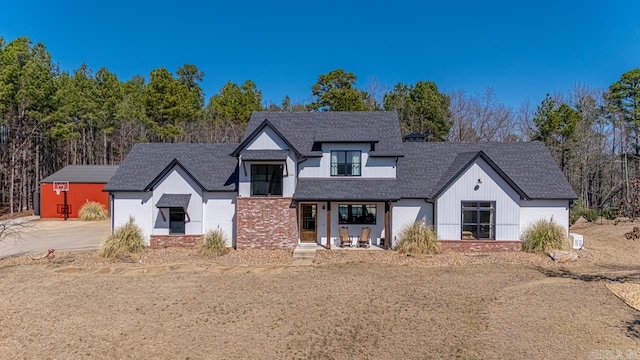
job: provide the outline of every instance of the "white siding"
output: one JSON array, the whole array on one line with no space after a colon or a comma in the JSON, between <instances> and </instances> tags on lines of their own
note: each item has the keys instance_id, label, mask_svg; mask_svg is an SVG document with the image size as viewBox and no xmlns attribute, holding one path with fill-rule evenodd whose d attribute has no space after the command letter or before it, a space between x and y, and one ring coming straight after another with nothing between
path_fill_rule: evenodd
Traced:
<instances>
[{"instance_id":1,"label":"white siding","mask_svg":"<svg viewBox=\"0 0 640 360\"><path fill-rule=\"evenodd\" d=\"M266 127L260 134L255 137L253 141L246 146L246 150L287 150L288 148L285 141L278 136L270 127Z\"/></svg>"},{"instance_id":2,"label":"white siding","mask_svg":"<svg viewBox=\"0 0 640 360\"><path fill-rule=\"evenodd\" d=\"M205 233L210 230L215 230L219 228L224 232L227 237L227 247L235 246L235 237L236 231L235 226L236 204L236 192L204 192L203 217L203 232Z\"/></svg>"},{"instance_id":3,"label":"white siding","mask_svg":"<svg viewBox=\"0 0 640 360\"><path fill-rule=\"evenodd\" d=\"M162 179L161 179L153 190L153 235L169 235L169 213L168 209L162 209L164 216L164 220L159 209L154 206L160 199L163 194L192 194L187 209L189 220L185 219L185 234L190 235L198 235L203 233L202 218L203 220L202 191L200 187L182 168L176 166Z\"/></svg>"},{"instance_id":4,"label":"white siding","mask_svg":"<svg viewBox=\"0 0 640 360\"><path fill-rule=\"evenodd\" d=\"M296 168L295 163L290 154L287 158L286 165L282 162L272 161L241 161L239 167L239 196L247 197L251 197L251 164L272 164L283 165L283 197L292 197L295 191L296 181L295 174ZM288 177L287 174L287 169L288 171Z\"/></svg>"},{"instance_id":5,"label":"white siding","mask_svg":"<svg viewBox=\"0 0 640 360\"><path fill-rule=\"evenodd\" d=\"M403 228L420 220L425 220L428 225L433 225L433 204L427 202L422 199L402 199L397 202L393 203L391 212L392 216L392 238L395 244L399 235Z\"/></svg>"},{"instance_id":6,"label":"white siding","mask_svg":"<svg viewBox=\"0 0 640 360\"><path fill-rule=\"evenodd\" d=\"M553 219L554 222L563 226L569 234L569 200L520 200L520 233L527 229L531 224L538 220L543 219L549 220Z\"/></svg>"},{"instance_id":7,"label":"white siding","mask_svg":"<svg viewBox=\"0 0 640 360\"><path fill-rule=\"evenodd\" d=\"M283 197L292 197L295 191L296 181L296 168L295 153L289 149L285 141L278 136L271 128L267 127L246 147L246 150L290 150L285 165L283 162L265 161L253 162L255 161L243 161L241 156L239 163L239 183L238 192L239 196L247 197L251 196L251 164L283 164Z\"/></svg>"},{"instance_id":8,"label":"white siding","mask_svg":"<svg viewBox=\"0 0 640 360\"><path fill-rule=\"evenodd\" d=\"M372 244L376 245L380 243L380 239L384 237L384 214L385 206L383 202L357 202L335 201L331 203L331 234L332 246L340 246L339 235L339 227L344 226L349 227L349 234L356 237L360 236L363 226L367 226L371 227L371 240ZM376 204L376 224L339 224L339 220L338 205L342 204ZM326 203L318 203L317 232L318 230L318 244L325 245L327 240L326 227L327 216L326 209Z\"/></svg>"},{"instance_id":9,"label":"white siding","mask_svg":"<svg viewBox=\"0 0 640 360\"><path fill-rule=\"evenodd\" d=\"M370 148L370 144L351 144L345 143L343 144L323 144L322 149L324 155L320 158L311 158L300 163L299 170L299 177L314 178L327 178L331 177L331 151L335 150L338 151L361 150L361 174L360 178L396 178L396 158L381 158L369 157Z\"/></svg>"},{"instance_id":10,"label":"white siding","mask_svg":"<svg viewBox=\"0 0 640 360\"><path fill-rule=\"evenodd\" d=\"M130 217L134 218L135 222L142 230L146 244L149 245L152 232L152 211L153 209L152 192L112 192L113 200L113 208L111 213L114 229L127 223Z\"/></svg>"},{"instance_id":11,"label":"white siding","mask_svg":"<svg viewBox=\"0 0 640 360\"><path fill-rule=\"evenodd\" d=\"M519 196L483 159L479 159L471 166L443 192L436 202L436 218L437 230L439 238L445 240L459 240L461 236L461 202L466 201L494 201L496 205L495 213L496 229L495 240L518 240L520 220ZM477 184L478 179L482 180L482 184Z\"/></svg>"}]
</instances>

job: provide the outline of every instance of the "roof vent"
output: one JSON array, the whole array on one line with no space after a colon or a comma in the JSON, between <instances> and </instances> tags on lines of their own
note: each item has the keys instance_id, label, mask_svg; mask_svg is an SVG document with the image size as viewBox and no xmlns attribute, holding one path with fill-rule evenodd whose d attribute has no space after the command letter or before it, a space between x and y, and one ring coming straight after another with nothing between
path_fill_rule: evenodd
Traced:
<instances>
[{"instance_id":1,"label":"roof vent","mask_svg":"<svg viewBox=\"0 0 640 360\"><path fill-rule=\"evenodd\" d=\"M414 132L412 133L407 135L403 137L403 141L406 142L423 142L426 140L425 139L424 135L418 132Z\"/></svg>"}]
</instances>

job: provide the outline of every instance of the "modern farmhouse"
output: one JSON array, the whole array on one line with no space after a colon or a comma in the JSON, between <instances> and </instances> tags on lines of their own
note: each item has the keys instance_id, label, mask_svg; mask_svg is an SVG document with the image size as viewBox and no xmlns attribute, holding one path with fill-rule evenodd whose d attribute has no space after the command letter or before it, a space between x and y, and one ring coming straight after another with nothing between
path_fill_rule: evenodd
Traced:
<instances>
[{"instance_id":1,"label":"modern farmhouse","mask_svg":"<svg viewBox=\"0 0 640 360\"><path fill-rule=\"evenodd\" d=\"M112 227L118 227L133 218L143 230L149 244L155 247L192 244L210 229L222 229L228 238L228 245L238 248L294 248L300 243L314 243L328 247L340 246L340 235L347 233L357 239L367 227L367 244L389 247L404 226L423 219L434 226L443 245L451 248L492 250L520 250L520 233L539 218L552 219L569 230L569 204L576 196L544 145L539 142L497 143L430 143L415 135L402 138L396 112L254 112L240 144L136 144L105 188L110 194Z\"/></svg>"}]
</instances>

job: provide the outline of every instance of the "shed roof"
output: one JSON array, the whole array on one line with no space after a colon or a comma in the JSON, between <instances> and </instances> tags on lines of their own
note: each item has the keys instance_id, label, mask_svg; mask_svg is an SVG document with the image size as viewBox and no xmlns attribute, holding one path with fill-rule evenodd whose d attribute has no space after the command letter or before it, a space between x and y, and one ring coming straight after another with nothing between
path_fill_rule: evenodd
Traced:
<instances>
[{"instance_id":1,"label":"shed roof","mask_svg":"<svg viewBox=\"0 0 640 360\"><path fill-rule=\"evenodd\" d=\"M298 178L296 191L292 198L297 201L310 200L325 200L329 201L340 200L369 201L386 201L399 200L400 196L395 179L351 179L347 178L333 179L320 179Z\"/></svg>"},{"instance_id":2,"label":"shed roof","mask_svg":"<svg viewBox=\"0 0 640 360\"><path fill-rule=\"evenodd\" d=\"M119 166L111 165L69 165L41 180L41 183L51 183L55 181L67 181L71 183L105 183L109 182Z\"/></svg>"},{"instance_id":3,"label":"shed roof","mask_svg":"<svg viewBox=\"0 0 640 360\"><path fill-rule=\"evenodd\" d=\"M186 209L188 206L190 200L191 194L162 194L161 198L160 198L156 204L156 208L169 208L174 207Z\"/></svg>"},{"instance_id":4,"label":"shed roof","mask_svg":"<svg viewBox=\"0 0 640 360\"><path fill-rule=\"evenodd\" d=\"M286 160L289 153L289 150L247 150L242 153L242 159L245 160L257 161L264 160L262 161L273 160Z\"/></svg>"}]
</instances>

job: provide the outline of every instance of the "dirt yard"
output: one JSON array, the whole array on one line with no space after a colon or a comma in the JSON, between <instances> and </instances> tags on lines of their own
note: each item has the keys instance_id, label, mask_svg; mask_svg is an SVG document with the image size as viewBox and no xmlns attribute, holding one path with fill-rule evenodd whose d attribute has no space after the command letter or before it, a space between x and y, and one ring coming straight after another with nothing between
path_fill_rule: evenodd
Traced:
<instances>
[{"instance_id":1,"label":"dirt yard","mask_svg":"<svg viewBox=\"0 0 640 360\"><path fill-rule=\"evenodd\" d=\"M320 252L314 267L289 267L282 252L275 255L278 260L269 261L270 254L256 262L274 265L247 265L241 251L214 261L178 251L152 252L136 263L110 262L95 259L93 253L62 256L57 262L28 265L18 259L0 261L0 358L77 359L151 358L190 359L412 359L446 358L475 359L578 359L640 359L640 313L624 304L605 287L610 280L640 282L640 241L625 240L623 234L634 225L593 225L574 230L585 235L586 248L579 263L559 266L542 256L527 254L449 254L427 257L405 257L389 252Z\"/></svg>"}]
</instances>

